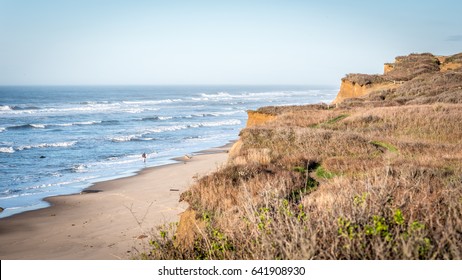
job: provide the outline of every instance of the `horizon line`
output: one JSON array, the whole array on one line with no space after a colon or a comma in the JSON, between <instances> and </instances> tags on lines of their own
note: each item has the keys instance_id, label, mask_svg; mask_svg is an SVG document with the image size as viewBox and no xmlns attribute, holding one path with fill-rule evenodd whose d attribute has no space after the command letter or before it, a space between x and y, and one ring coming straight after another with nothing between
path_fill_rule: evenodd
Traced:
<instances>
[{"instance_id":1,"label":"horizon line","mask_svg":"<svg viewBox=\"0 0 462 280\"><path fill-rule=\"evenodd\" d=\"M139 86L165 87L172 86L189 86L196 87L205 86L250 86L248 87L257 86L275 86L279 87L288 86L293 86L302 87L309 86L314 87L312 86L321 87L334 87L334 85L328 84L258 84L225 84L227 83L221 84L209 84L203 83L205 84L0 84L0 87L80 87L78 86L87 87L93 87L118 86L124 87Z\"/></svg>"}]
</instances>

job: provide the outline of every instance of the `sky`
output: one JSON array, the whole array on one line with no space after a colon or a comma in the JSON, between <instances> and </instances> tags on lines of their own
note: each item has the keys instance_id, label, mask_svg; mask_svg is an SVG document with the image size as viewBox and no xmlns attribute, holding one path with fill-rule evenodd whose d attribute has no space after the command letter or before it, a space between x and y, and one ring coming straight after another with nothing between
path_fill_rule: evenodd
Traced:
<instances>
[{"instance_id":1,"label":"sky","mask_svg":"<svg viewBox=\"0 0 462 280\"><path fill-rule=\"evenodd\" d=\"M190 85L194 84L219 85L339 85L340 80L346 73L382 73L384 62L393 62L395 56L425 52L446 55L462 52L462 0L419 1L399 0L360 1L352 0L347 1L329 0L320 1L272 0L195 1L89 0L0 0L0 85Z\"/></svg>"}]
</instances>

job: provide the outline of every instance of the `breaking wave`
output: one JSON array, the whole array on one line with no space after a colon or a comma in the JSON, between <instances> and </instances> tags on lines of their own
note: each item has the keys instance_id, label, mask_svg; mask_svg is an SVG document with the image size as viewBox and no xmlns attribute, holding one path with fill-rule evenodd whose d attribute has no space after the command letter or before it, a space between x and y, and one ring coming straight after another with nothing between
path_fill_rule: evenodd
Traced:
<instances>
[{"instance_id":1,"label":"breaking wave","mask_svg":"<svg viewBox=\"0 0 462 280\"><path fill-rule=\"evenodd\" d=\"M0 153L13 153L16 151L11 147L0 147Z\"/></svg>"},{"instance_id":2,"label":"breaking wave","mask_svg":"<svg viewBox=\"0 0 462 280\"><path fill-rule=\"evenodd\" d=\"M67 142L48 143L44 143L33 145L28 145L22 146L15 148L16 151L20 151L25 150L39 148L45 148L62 147L64 148L73 146L78 142L76 141L69 141Z\"/></svg>"}]
</instances>

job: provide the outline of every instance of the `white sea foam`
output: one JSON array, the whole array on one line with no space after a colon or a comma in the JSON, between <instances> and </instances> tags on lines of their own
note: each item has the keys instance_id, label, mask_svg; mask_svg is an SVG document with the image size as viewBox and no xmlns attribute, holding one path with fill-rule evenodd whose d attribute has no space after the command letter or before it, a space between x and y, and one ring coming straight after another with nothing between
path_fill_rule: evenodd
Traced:
<instances>
[{"instance_id":1,"label":"white sea foam","mask_svg":"<svg viewBox=\"0 0 462 280\"><path fill-rule=\"evenodd\" d=\"M217 97L231 97L232 95L226 92L217 92L219 93L210 94L202 93L201 96L206 97L216 98Z\"/></svg>"},{"instance_id":2,"label":"white sea foam","mask_svg":"<svg viewBox=\"0 0 462 280\"><path fill-rule=\"evenodd\" d=\"M220 112L214 112L208 113L212 116L226 116L233 115L241 113L243 113L246 111L242 110L236 110L236 111Z\"/></svg>"},{"instance_id":3,"label":"white sea foam","mask_svg":"<svg viewBox=\"0 0 462 280\"><path fill-rule=\"evenodd\" d=\"M186 125L174 125L176 126L163 127L152 129L146 130L149 132L154 133L158 133L170 131L174 131L179 130L186 129L189 127Z\"/></svg>"},{"instance_id":4,"label":"white sea foam","mask_svg":"<svg viewBox=\"0 0 462 280\"><path fill-rule=\"evenodd\" d=\"M70 141L68 142L47 143L43 143L34 145L29 145L17 147L16 150L19 151L37 148L42 148L61 147L69 147L74 145L78 142L76 141Z\"/></svg>"},{"instance_id":5,"label":"white sea foam","mask_svg":"<svg viewBox=\"0 0 462 280\"><path fill-rule=\"evenodd\" d=\"M201 117L209 117L228 116L237 114L246 112L243 110L236 110L234 111L215 112L204 113L198 114L193 114L185 117L183 118Z\"/></svg>"},{"instance_id":6,"label":"white sea foam","mask_svg":"<svg viewBox=\"0 0 462 280\"><path fill-rule=\"evenodd\" d=\"M237 96L233 95L232 95L226 92L219 92L217 93L211 94L203 93L201 94L201 98L195 98L196 101L204 101L213 100L217 101L222 100L229 100ZM194 98L193 99L194 101Z\"/></svg>"},{"instance_id":7,"label":"white sea foam","mask_svg":"<svg viewBox=\"0 0 462 280\"><path fill-rule=\"evenodd\" d=\"M67 127L77 125L90 125L99 124L103 122L101 121L85 121L83 122L76 122L70 123L56 124L52 124L49 126L56 126Z\"/></svg>"},{"instance_id":8,"label":"white sea foam","mask_svg":"<svg viewBox=\"0 0 462 280\"><path fill-rule=\"evenodd\" d=\"M64 123L62 124L54 124L51 126L65 127L69 127L74 125L74 123Z\"/></svg>"},{"instance_id":9,"label":"white sea foam","mask_svg":"<svg viewBox=\"0 0 462 280\"><path fill-rule=\"evenodd\" d=\"M28 115L35 114L52 114L61 113L84 112L101 112L112 111L117 110L121 108L121 104L113 103L115 104L91 104L82 106L74 107L67 107L53 108L55 107L34 109L14 110L8 106L1 106L5 109L0 110L0 114L12 114L17 115L30 114ZM9 109L5 108L8 107Z\"/></svg>"},{"instance_id":10,"label":"white sea foam","mask_svg":"<svg viewBox=\"0 0 462 280\"><path fill-rule=\"evenodd\" d=\"M308 93L305 91L270 91L266 92L248 92L237 94L232 94L225 92L220 92L211 94L205 93L200 94L201 97L192 97L191 100L196 101L210 101L208 100L217 101L224 100L239 99L256 100L260 99L264 97L279 97L295 95L306 94Z\"/></svg>"},{"instance_id":11,"label":"white sea foam","mask_svg":"<svg viewBox=\"0 0 462 280\"><path fill-rule=\"evenodd\" d=\"M6 130L6 128L2 127L0 127L0 132L2 132Z\"/></svg>"},{"instance_id":12,"label":"white sea foam","mask_svg":"<svg viewBox=\"0 0 462 280\"><path fill-rule=\"evenodd\" d=\"M72 168L72 170L73 172L78 173L82 173L87 171L87 166L84 164L78 164L76 165Z\"/></svg>"},{"instance_id":13,"label":"white sea foam","mask_svg":"<svg viewBox=\"0 0 462 280\"><path fill-rule=\"evenodd\" d=\"M0 147L0 153L13 153L16 151L12 148L14 147Z\"/></svg>"},{"instance_id":14,"label":"white sea foam","mask_svg":"<svg viewBox=\"0 0 462 280\"><path fill-rule=\"evenodd\" d=\"M116 142L127 142L132 140L136 138L142 136L140 135L129 135L125 136L117 136L110 138L111 141Z\"/></svg>"},{"instance_id":15,"label":"white sea foam","mask_svg":"<svg viewBox=\"0 0 462 280\"><path fill-rule=\"evenodd\" d=\"M30 124L31 127L36 128L42 128L42 129L46 127L46 125L42 124Z\"/></svg>"},{"instance_id":16,"label":"white sea foam","mask_svg":"<svg viewBox=\"0 0 462 280\"><path fill-rule=\"evenodd\" d=\"M144 137L139 137L141 138L137 138L137 140L144 141L151 141L155 139L156 138Z\"/></svg>"},{"instance_id":17,"label":"white sea foam","mask_svg":"<svg viewBox=\"0 0 462 280\"><path fill-rule=\"evenodd\" d=\"M0 111L13 111L13 109L9 106L4 105L0 105Z\"/></svg>"},{"instance_id":18,"label":"white sea foam","mask_svg":"<svg viewBox=\"0 0 462 280\"><path fill-rule=\"evenodd\" d=\"M231 119L231 120L212 122L203 122L189 125L189 126L194 128L201 127L207 127L226 126L237 125L241 124L241 121L236 119Z\"/></svg>"},{"instance_id":19,"label":"white sea foam","mask_svg":"<svg viewBox=\"0 0 462 280\"><path fill-rule=\"evenodd\" d=\"M133 105L152 105L166 103L180 102L184 100L181 99L166 99L162 100L154 100L136 101L125 101L121 102L124 104Z\"/></svg>"}]
</instances>

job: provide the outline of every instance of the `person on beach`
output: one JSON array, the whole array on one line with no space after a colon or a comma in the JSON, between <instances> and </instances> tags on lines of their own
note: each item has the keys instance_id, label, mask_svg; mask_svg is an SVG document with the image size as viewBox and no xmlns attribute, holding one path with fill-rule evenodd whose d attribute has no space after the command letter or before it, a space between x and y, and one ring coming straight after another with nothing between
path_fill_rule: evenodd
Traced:
<instances>
[{"instance_id":1,"label":"person on beach","mask_svg":"<svg viewBox=\"0 0 462 280\"><path fill-rule=\"evenodd\" d=\"M144 164L145 163L146 163L147 156L146 153L143 153L142 156Z\"/></svg>"}]
</instances>

